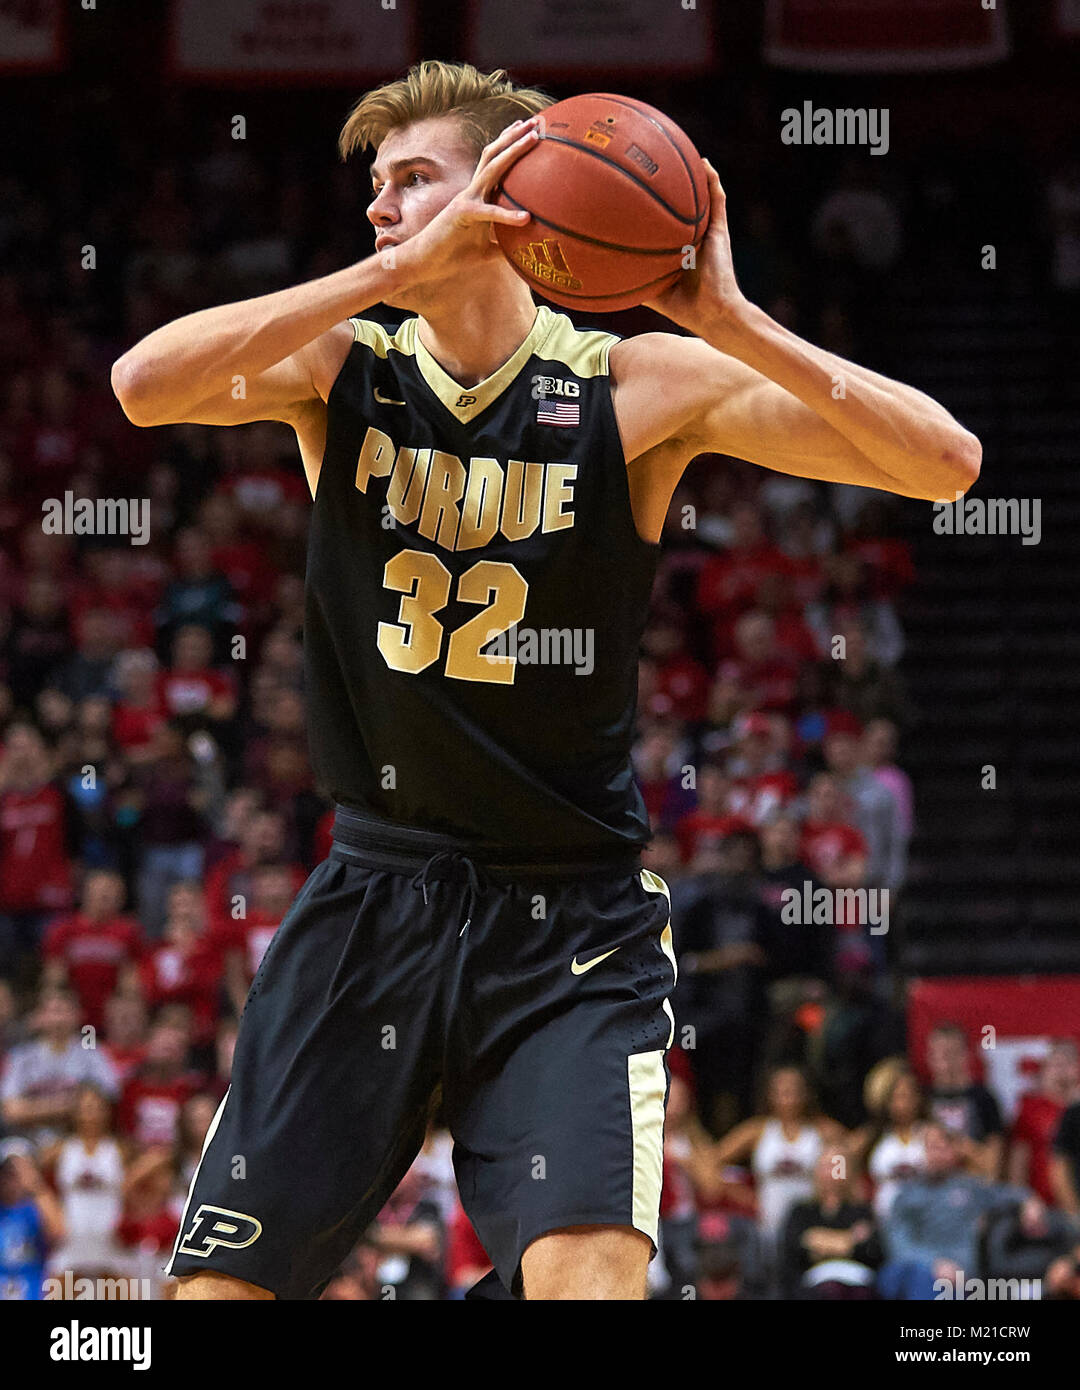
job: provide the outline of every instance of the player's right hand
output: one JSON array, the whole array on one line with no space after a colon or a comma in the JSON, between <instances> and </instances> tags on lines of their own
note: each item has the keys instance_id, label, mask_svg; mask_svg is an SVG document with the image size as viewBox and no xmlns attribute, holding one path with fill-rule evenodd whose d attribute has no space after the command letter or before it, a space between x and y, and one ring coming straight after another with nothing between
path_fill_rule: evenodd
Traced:
<instances>
[{"instance_id":1,"label":"player's right hand","mask_svg":"<svg viewBox=\"0 0 1080 1390\"><path fill-rule=\"evenodd\" d=\"M532 215L525 211L505 208L488 200L510 166L533 146L540 137L540 118L535 116L511 125L483 149L472 180L419 232L400 244L379 252L394 275L396 290L436 281L501 253L494 241L493 223L521 225Z\"/></svg>"}]
</instances>

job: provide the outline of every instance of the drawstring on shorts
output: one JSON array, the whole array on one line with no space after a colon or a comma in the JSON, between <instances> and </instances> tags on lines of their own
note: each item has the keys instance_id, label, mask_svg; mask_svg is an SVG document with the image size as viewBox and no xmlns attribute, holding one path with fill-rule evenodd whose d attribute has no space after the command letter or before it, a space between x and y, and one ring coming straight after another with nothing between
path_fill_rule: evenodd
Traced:
<instances>
[{"instance_id":1,"label":"drawstring on shorts","mask_svg":"<svg viewBox=\"0 0 1080 1390\"><path fill-rule=\"evenodd\" d=\"M454 879L460 876L455 870L463 869L468 883L468 890L466 902L466 919L459 933L459 937L463 935L470 924L476 901L486 884L474 860L460 850L442 850L433 854L410 881L412 888L422 891L424 903L428 904L427 883L444 878ZM445 874L438 872L443 867L451 871Z\"/></svg>"}]
</instances>

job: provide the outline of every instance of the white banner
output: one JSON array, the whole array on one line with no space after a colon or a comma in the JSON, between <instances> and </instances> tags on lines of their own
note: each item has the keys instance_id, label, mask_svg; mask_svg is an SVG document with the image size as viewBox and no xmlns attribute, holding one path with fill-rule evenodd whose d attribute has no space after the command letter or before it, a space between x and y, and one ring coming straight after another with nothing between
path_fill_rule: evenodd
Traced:
<instances>
[{"instance_id":1,"label":"white banner","mask_svg":"<svg viewBox=\"0 0 1080 1390\"><path fill-rule=\"evenodd\" d=\"M57 69L63 61L62 22L62 0L0 0L0 71L43 71Z\"/></svg>"},{"instance_id":2,"label":"white banner","mask_svg":"<svg viewBox=\"0 0 1080 1390\"><path fill-rule=\"evenodd\" d=\"M466 22L466 57L484 70L505 66L512 76L575 73L612 69L661 75L706 71L713 62L712 0L591 0L586 4L576 0L469 0Z\"/></svg>"},{"instance_id":3,"label":"white banner","mask_svg":"<svg viewBox=\"0 0 1080 1390\"><path fill-rule=\"evenodd\" d=\"M960 69L997 62L1009 56L1010 47L1005 15L1006 0L998 0L994 9L984 9L978 0L768 0L765 34L765 58L773 66L826 72L897 72Z\"/></svg>"},{"instance_id":4,"label":"white banner","mask_svg":"<svg viewBox=\"0 0 1080 1390\"><path fill-rule=\"evenodd\" d=\"M225 0L173 0L170 41L170 68L175 75L188 80L226 83L349 84L359 77L399 77L415 58L415 0Z\"/></svg>"}]
</instances>

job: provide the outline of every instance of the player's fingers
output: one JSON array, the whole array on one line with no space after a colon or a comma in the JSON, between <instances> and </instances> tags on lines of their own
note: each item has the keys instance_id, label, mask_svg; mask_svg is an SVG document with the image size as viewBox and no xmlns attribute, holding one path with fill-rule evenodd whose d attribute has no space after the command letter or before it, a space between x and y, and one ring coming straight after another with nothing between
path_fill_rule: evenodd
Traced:
<instances>
[{"instance_id":1,"label":"player's fingers","mask_svg":"<svg viewBox=\"0 0 1080 1390\"><path fill-rule=\"evenodd\" d=\"M493 140L484 147L477 165L477 173L485 169L492 159L519 139L528 129L539 128L539 117L535 116L525 119L516 121L505 129Z\"/></svg>"},{"instance_id":2,"label":"player's fingers","mask_svg":"<svg viewBox=\"0 0 1080 1390\"><path fill-rule=\"evenodd\" d=\"M726 195L717 172L707 159L703 159L703 164L706 171L710 195L714 203L726 200Z\"/></svg>"},{"instance_id":3,"label":"player's fingers","mask_svg":"<svg viewBox=\"0 0 1080 1390\"><path fill-rule=\"evenodd\" d=\"M539 132L537 126L530 126L506 147L495 153L485 165L479 166L473 180L472 191L482 197L486 196L518 158L535 145L539 138Z\"/></svg>"},{"instance_id":4,"label":"player's fingers","mask_svg":"<svg viewBox=\"0 0 1080 1390\"><path fill-rule=\"evenodd\" d=\"M497 222L509 225L521 225L531 217L531 213L524 209L505 208L499 205L480 201L463 210L463 220L469 223L490 222Z\"/></svg>"}]
</instances>

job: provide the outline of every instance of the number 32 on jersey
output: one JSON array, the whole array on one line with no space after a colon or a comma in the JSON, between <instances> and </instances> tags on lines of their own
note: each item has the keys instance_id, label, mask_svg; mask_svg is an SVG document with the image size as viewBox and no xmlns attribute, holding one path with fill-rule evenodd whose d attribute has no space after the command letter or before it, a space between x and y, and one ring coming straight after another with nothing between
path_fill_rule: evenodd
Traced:
<instances>
[{"instance_id":1,"label":"number 32 on jersey","mask_svg":"<svg viewBox=\"0 0 1080 1390\"><path fill-rule=\"evenodd\" d=\"M485 605L482 611L449 635L444 674L455 679L507 684L514 683L516 662L514 657L482 653L482 648L523 619L528 595L528 582L511 563L481 560L462 573L458 580L456 597L459 602ZM413 674L425 670L440 658L445 629L435 616L449 601L453 576L435 554L404 549L390 559L384 569L383 586L402 594L397 623L378 622L377 646L390 669Z\"/></svg>"}]
</instances>

